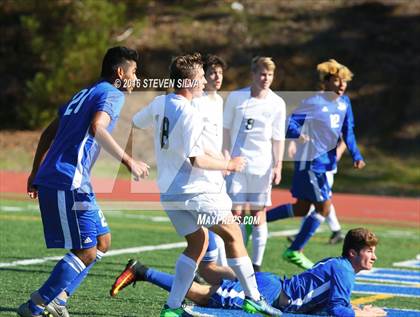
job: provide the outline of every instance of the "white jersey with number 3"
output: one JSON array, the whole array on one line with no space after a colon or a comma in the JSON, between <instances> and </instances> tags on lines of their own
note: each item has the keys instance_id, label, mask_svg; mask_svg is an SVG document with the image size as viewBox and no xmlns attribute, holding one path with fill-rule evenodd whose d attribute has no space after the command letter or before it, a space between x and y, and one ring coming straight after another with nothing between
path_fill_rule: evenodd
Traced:
<instances>
[{"instance_id":1,"label":"white jersey with number 3","mask_svg":"<svg viewBox=\"0 0 420 317\"><path fill-rule=\"evenodd\" d=\"M139 128L143 128L154 127L154 144L158 175L158 184L161 195L173 195L202 193L206 192L206 183L202 181L203 170L196 168L192 166L189 158L205 154L201 143L201 139L203 131L203 122L201 117L189 100L178 94L171 93L171 94L156 97L148 106L133 116L133 124Z\"/></svg>"},{"instance_id":2,"label":"white jersey with number 3","mask_svg":"<svg viewBox=\"0 0 420 317\"><path fill-rule=\"evenodd\" d=\"M223 124L224 128L230 130L231 152L231 156L244 156L247 160L247 165L244 172L256 175L264 175L272 166L273 155L272 154L272 140L284 140L285 134L286 107L283 99L270 90L265 98L255 98L251 96L251 89L248 87L243 89L232 92L227 99L224 114L224 120Z\"/></svg>"}]
</instances>

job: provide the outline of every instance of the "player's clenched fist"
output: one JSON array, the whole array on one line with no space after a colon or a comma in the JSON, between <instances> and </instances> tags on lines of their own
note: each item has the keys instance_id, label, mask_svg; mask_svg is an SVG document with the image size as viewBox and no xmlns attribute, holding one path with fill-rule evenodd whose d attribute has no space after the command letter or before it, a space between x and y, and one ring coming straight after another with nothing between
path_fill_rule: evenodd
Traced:
<instances>
[{"instance_id":1,"label":"player's clenched fist","mask_svg":"<svg viewBox=\"0 0 420 317\"><path fill-rule=\"evenodd\" d=\"M359 169L361 169L365 167L366 165L366 163L362 160L358 160L356 161L355 161L353 165L354 165L354 168Z\"/></svg>"},{"instance_id":2,"label":"player's clenched fist","mask_svg":"<svg viewBox=\"0 0 420 317\"><path fill-rule=\"evenodd\" d=\"M243 157L235 157L230 159L228 165L227 170L233 172L240 172L245 168L246 164L246 159Z\"/></svg>"}]
</instances>

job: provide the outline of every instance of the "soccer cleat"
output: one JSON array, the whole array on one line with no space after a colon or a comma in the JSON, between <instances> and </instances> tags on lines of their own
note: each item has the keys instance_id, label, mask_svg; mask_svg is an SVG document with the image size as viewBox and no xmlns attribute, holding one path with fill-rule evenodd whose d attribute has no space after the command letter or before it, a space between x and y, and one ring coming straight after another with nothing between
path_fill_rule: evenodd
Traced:
<instances>
[{"instance_id":1,"label":"soccer cleat","mask_svg":"<svg viewBox=\"0 0 420 317\"><path fill-rule=\"evenodd\" d=\"M110 290L110 294L112 297L116 296L119 292L126 287L131 284L135 285L136 281L141 281L146 280L145 275L148 268L136 260L130 259L127 264L124 270L116 279Z\"/></svg>"},{"instance_id":2,"label":"soccer cleat","mask_svg":"<svg viewBox=\"0 0 420 317\"><path fill-rule=\"evenodd\" d=\"M268 304L266 300L265 300L262 296L260 300L256 301L246 297L243 302L242 309L246 312L253 314L257 313L262 315L265 316L281 316L282 312Z\"/></svg>"},{"instance_id":3,"label":"soccer cleat","mask_svg":"<svg viewBox=\"0 0 420 317\"><path fill-rule=\"evenodd\" d=\"M341 231L341 230L337 231L333 231L331 236L329 240L329 244L336 245L334 244L339 244L344 241L344 237L345 238Z\"/></svg>"},{"instance_id":4,"label":"soccer cleat","mask_svg":"<svg viewBox=\"0 0 420 317\"><path fill-rule=\"evenodd\" d=\"M195 316L186 311L184 307L182 306L178 308L174 309L170 308L167 304L165 304L162 309L160 315L160 317L191 317Z\"/></svg>"},{"instance_id":5,"label":"soccer cleat","mask_svg":"<svg viewBox=\"0 0 420 317\"><path fill-rule=\"evenodd\" d=\"M45 311L49 313L51 317L70 317L69 313L65 305L63 305L59 304L55 299L47 305L45 309Z\"/></svg>"},{"instance_id":6,"label":"soccer cleat","mask_svg":"<svg viewBox=\"0 0 420 317\"><path fill-rule=\"evenodd\" d=\"M19 306L17 310L17 312L18 316L25 317L54 317L45 311L42 314L38 315L33 315L29 307L29 301L27 301Z\"/></svg>"},{"instance_id":7,"label":"soccer cleat","mask_svg":"<svg viewBox=\"0 0 420 317\"><path fill-rule=\"evenodd\" d=\"M283 259L304 269L309 269L313 267L314 263L307 258L303 253L298 251L287 249L283 254Z\"/></svg>"}]
</instances>

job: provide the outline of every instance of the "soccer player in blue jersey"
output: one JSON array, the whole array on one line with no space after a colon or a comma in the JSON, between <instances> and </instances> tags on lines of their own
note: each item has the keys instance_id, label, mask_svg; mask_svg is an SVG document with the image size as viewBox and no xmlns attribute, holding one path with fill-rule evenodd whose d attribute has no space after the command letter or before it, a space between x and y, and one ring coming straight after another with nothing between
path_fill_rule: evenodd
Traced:
<instances>
[{"instance_id":1,"label":"soccer player in blue jersey","mask_svg":"<svg viewBox=\"0 0 420 317\"><path fill-rule=\"evenodd\" d=\"M337 145L340 139L343 139L353 159L355 169L361 169L366 165L357 146L353 128L354 124L353 115L349 98L344 94L347 84L353 75L347 67L331 59L318 65L318 69L324 90L304 100L298 108L290 117L287 133L288 138L299 140L296 154L295 167L291 192L297 200L295 204L285 204L271 209L267 214L267 222L295 216L306 216L312 205L316 206L315 211L309 214L304 220L299 232L290 246L283 254L284 259L305 269L311 268L313 264L301 251L317 229L329 214L331 206L331 190L327 177L327 172L337 169Z\"/></svg>"},{"instance_id":2,"label":"soccer player in blue jersey","mask_svg":"<svg viewBox=\"0 0 420 317\"><path fill-rule=\"evenodd\" d=\"M72 295L85 278L92 267L110 247L111 235L105 218L95 199L90 180L90 171L102 147L125 165L136 179L148 175L148 165L142 162L136 162L118 145L110 133L116 124L125 99L123 91L131 92L136 75L138 55L136 51L123 47L115 47L108 50L103 59L101 77L95 84L78 92L65 104L59 108L58 115L42 133L34 159L32 171L28 179L28 194L33 198L38 198L44 229L44 235L47 248L62 248L71 250L56 265L45 283L31 295L29 300L18 308L18 314L25 317L40 316L46 312L54 316L69 316L65 306L67 298Z\"/></svg>"},{"instance_id":3,"label":"soccer player in blue jersey","mask_svg":"<svg viewBox=\"0 0 420 317\"><path fill-rule=\"evenodd\" d=\"M375 252L378 240L374 233L364 228L357 228L349 231L345 238L341 257L327 258L317 263L313 268L292 277L283 279L279 276L269 272L257 272L256 277L259 290L268 302L285 313L326 314L339 317L386 316L386 312L382 309L370 306L358 307L352 307L350 300L356 274L362 270L371 270L377 258ZM218 285L203 285L193 282L186 297L201 306L224 309L240 309L244 298L244 292L238 280L224 280ZM124 287L137 281L147 281L168 291L172 288L173 275L149 268L137 261L131 259L126 267L131 267L133 278Z\"/></svg>"}]
</instances>

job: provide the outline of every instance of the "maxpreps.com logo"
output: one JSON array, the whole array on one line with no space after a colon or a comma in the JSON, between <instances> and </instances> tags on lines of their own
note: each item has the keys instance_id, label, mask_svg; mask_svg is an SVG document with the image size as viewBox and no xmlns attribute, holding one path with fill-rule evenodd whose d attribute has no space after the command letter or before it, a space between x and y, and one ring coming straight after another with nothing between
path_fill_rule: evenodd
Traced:
<instances>
[{"instance_id":1,"label":"maxpreps.com logo","mask_svg":"<svg viewBox=\"0 0 420 317\"><path fill-rule=\"evenodd\" d=\"M204 226L211 226L219 224L231 224L235 223L240 224L240 223L254 225L258 225L260 221L259 217L257 216L247 216L243 217L234 215L228 217L224 216L214 216L203 214L199 214L198 217L197 221L197 225Z\"/></svg>"}]
</instances>

